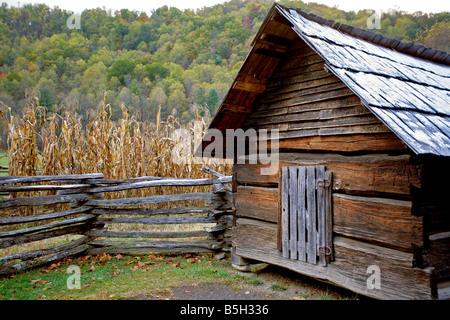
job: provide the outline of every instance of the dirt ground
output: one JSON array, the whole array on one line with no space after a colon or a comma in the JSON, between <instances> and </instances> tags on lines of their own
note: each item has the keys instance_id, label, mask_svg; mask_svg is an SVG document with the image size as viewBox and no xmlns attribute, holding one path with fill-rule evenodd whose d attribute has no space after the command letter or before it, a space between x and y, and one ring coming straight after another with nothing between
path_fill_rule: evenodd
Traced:
<instances>
[{"instance_id":1,"label":"dirt ground","mask_svg":"<svg viewBox=\"0 0 450 320\"><path fill-rule=\"evenodd\" d=\"M222 280L216 283L195 283L181 284L175 287L162 288L139 294L131 298L133 300L325 300L348 299L364 299L364 297L359 296L355 293L329 284L324 283L285 269L274 266L267 265L263 265L260 269L252 273L244 272L238 274L246 276L256 275L259 280L260 284L247 284L243 282L230 284ZM279 284L280 286L274 288L273 284Z\"/></svg>"}]
</instances>

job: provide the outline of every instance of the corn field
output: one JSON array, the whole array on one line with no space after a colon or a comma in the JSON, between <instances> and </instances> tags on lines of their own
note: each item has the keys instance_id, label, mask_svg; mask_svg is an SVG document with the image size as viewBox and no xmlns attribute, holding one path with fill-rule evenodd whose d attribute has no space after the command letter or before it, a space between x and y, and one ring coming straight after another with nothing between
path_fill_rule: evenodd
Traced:
<instances>
[{"instance_id":1,"label":"corn field","mask_svg":"<svg viewBox=\"0 0 450 320\"><path fill-rule=\"evenodd\" d=\"M4 104L0 113L7 132L7 154L9 158L9 175L16 176L98 173L103 173L106 179L124 179L145 176L184 178L201 178L210 176L201 171L202 166L207 166L216 171L227 175L231 174L232 165L229 161L214 159L201 159L194 162L193 151L190 155L183 154L184 158L182 164L174 160L173 152L176 152L177 143L172 134L176 129L186 129L193 133L201 131L202 136L206 130L206 124L203 118L198 117L197 121L182 126L172 115L165 121L159 120L159 112L155 123L147 122L137 122L128 112L126 106L122 105L122 118L113 122L110 117L110 105L106 104L106 95L100 103L97 111L92 110L88 115L88 124L83 128L80 115L73 111L73 102L63 101L58 112L46 114L43 107L39 106L39 99L36 92L29 92L27 105L21 118L15 118ZM169 188L147 188L106 194L106 198L127 197L141 197L162 194L186 192L201 192L203 187L173 187ZM20 196L31 196L25 193Z\"/></svg>"}]
</instances>

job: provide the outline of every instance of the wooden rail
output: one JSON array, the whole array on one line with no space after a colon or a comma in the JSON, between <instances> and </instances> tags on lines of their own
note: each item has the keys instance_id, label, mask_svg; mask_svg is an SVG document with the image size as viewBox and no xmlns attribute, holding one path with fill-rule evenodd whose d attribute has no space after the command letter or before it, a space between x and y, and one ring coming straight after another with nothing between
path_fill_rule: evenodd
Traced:
<instances>
[{"instance_id":1,"label":"wooden rail","mask_svg":"<svg viewBox=\"0 0 450 320\"><path fill-rule=\"evenodd\" d=\"M214 178L192 179L181 179L154 177L143 177L115 180L104 179L103 174L63 175L57 176L26 176L22 177L0 176L0 193L7 196L0 200L0 274L8 274L40 266L70 256L80 254L118 253L159 252L209 252L228 251L231 245L230 230L232 223L232 206L231 189L223 184L232 183L232 176L225 176L205 167L203 171L215 176ZM196 187L199 186L211 186L210 191L202 192L179 193L138 197L122 197L127 191L145 188L163 187L167 189L174 187ZM71 240L59 244L52 248L27 251L1 256L1 251L12 246L69 235ZM24 207L35 207L42 208L37 215L15 216L15 210ZM173 232L157 227L163 225L185 225L190 224L192 228L174 228ZM109 193L120 194L122 198L107 199L104 195ZM123 230L109 230L124 224L129 226ZM176 206L181 200L195 205ZM155 204L169 204L167 208L155 208ZM137 229L132 227L137 225L144 226ZM57 210L64 204L67 208Z\"/></svg>"}]
</instances>

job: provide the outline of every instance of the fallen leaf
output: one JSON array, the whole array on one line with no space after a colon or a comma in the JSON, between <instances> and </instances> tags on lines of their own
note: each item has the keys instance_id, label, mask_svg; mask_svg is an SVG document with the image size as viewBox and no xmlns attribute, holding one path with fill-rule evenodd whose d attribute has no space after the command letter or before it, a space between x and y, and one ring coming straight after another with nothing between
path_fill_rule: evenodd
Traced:
<instances>
[{"instance_id":1,"label":"fallen leaf","mask_svg":"<svg viewBox=\"0 0 450 320\"><path fill-rule=\"evenodd\" d=\"M152 254L151 254L147 256L149 257L147 258L152 259L156 259L156 256Z\"/></svg>"},{"instance_id":2,"label":"fallen leaf","mask_svg":"<svg viewBox=\"0 0 450 320\"><path fill-rule=\"evenodd\" d=\"M12 274L8 277L13 278L15 278L15 276L16 275Z\"/></svg>"},{"instance_id":3,"label":"fallen leaf","mask_svg":"<svg viewBox=\"0 0 450 320\"><path fill-rule=\"evenodd\" d=\"M95 271L95 267L93 266L87 271Z\"/></svg>"},{"instance_id":4,"label":"fallen leaf","mask_svg":"<svg viewBox=\"0 0 450 320\"><path fill-rule=\"evenodd\" d=\"M35 280L31 280L30 283L33 284L37 283L42 284L44 284L48 282L41 279L37 279Z\"/></svg>"},{"instance_id":5,"label":"fallen leaf","mask_svg":"<svg viewBox=\"0 0 450 320\"><path fill-rule=\"evenodd\" d=\"M185 293L190 293L190 291L186 290L185 289Z\"/></svg>"},{"instance_id":6,"label":"fallen leaf","mask_svg":"<svg viewBox=\"0 0 450 320\"><path fill-rule=\"evenodd\" d=\"M112 267L116 269L119 267L115 264L113 263L112 263Z\"/></svg>"},{"instance_id":7,"label":"fallen leaf","mask_svg":"<svg viewBox=\"0 0 450 320\"><path fill-rule=\"evenodd\" d=\"M16 290L12 289L11 288L11 292L14 294L18 293L17 292Z\"/></svg>"},{"instance_id":8,"label":"fallen leaf","mask_svg":"<svg viewBox=\"0 0 450 320\"><path fill-rule=\"evenodd\" d=\"M128 265L129 264L133 264L138 262L136 261L129 261L125 263Z\"/></svg>"},{"instance_id":9,"label":"fallen leaf","mask_svg":"<svg viewBox=\"0 0 450 320\"><path fill-rule=\"evenodd\" d=\"M296 297L293 297L292 300L305 300L305 298L300 296Z\"/></svg>"},{"instance_id":10,"label":"fallen leaf","mask_svg":"<svg viewBox=\"0 0 450 320\"><path fill-rule=\"evenodd\" d=\"M117 259L121 259L122 257L122 255L120 254L118 254L114 257Z\"/></svg>"},{"instance_id":11,"label":"fallen leaf","mask_svg":"<svg viewBox=\"0 0 450 320\"><path fill-rule=\"evenodd\" d=\"M138 267L141 268L145 266L145 263L143 263L139 261L138 263Z\"/></svg>"},{"instance_id":12,"label":"fallen leaf","mask_svg":"<svg viewBox=\"0 0 450 320\"><path fill-rule=\"evenodd\" d=\"M41 272L43 273L47 273L50 271L46 269L42 269Z\"/></svg>"},{"instance_id":13,"label":"fallen leaf","mask_svg":"<svg viewBox=\"0 0 450 320\"><path fill-rule=\"evenodd\" d=\"M136 265L137 266L131 267L129 268L133 271L135 271L140 267Z\"/></svg>"},{"instance_id":14,"label":"fallen leaf","mask_svg":"<svg viewBox=\"0 0 450 320\"><path fill-rule=\"evenodd\" d=\"M81 286L86 287L90 287L92 285L88 284L84 284Z\"/></svg>"},{"instance_id":15,"label":"fallen leaf","mask_svg":"<svg viewBox=\"0 0 450 320\"><path fill-rule=\"evenodd\" d=\"M38 299L43 298L47 297L44 295L45 294L39 293L37 296Z\"/></svg>"},{"instance_id":16,"label":"fallen leaf","mask_svg":"<svg viewBox=\"0 0 450 320\"><path fill-rule=\"evenodd\" d=\"M52 264L51 265L51 266L46 269L49 270L55 269L59 266L59 262L58 264L54 263Z\"/></svg>"},{"instance_id":17,"label":"fallen leaf","mask_svg":"<svg viewBox=\"0 0 450 320\"><path fill-rule=\"evenodd\" d=\"M89 259L89 256L82 256L78 258L77 257L77 261L84 261Z\"/></svg>"},{"instance_id":18,"label":"fallen leaf","mask_svg":"<svg viewBox=\"0 0 450 320\"><path fill-rule=\"evenodd\" d=\"M99 255L99 259L100 261L107 260L111 260L111 256L109 254L103 253Z\"/></svg>"},{"instance_id":19,"label":"fallen leaf","mask_svg":"<svg viewBox=\"0 0 450 320\"><path fill-rule=\"evenodd\" d=\"M195 263L197 259L193 258L188 258L186 261L189 263Z\"/></svg>"},{"instance_id":20,"label":"fallen leaf","mask_svg":"<svg viewBox=\"0 0 450 320\"><path fill-rule=\"evenodd\" d=\"M47 287L43 288L43 290L48 290L53 288L51 287Z\"/></svg>"},{"instance_id":21,"label":"fallen leaf","mask_svg":"<svg viewBox=\"0 0 450 320\"><path fill-rule=\"evenodd\" d=\"M43 280L41 279L36 279L34 280L30 280L30 283L33 284L37 283Z\"/></svg>"}]
</instances>

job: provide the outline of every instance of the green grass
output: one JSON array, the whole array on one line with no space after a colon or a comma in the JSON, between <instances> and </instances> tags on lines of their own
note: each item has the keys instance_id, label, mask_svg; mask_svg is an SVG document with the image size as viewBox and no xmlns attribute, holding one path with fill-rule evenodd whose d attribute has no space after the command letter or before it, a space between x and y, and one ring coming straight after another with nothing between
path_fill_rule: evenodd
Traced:
<instances>
[{"instance_id":1,"label":"green grass","mask_svg":"<svg viewBox=\"0 0 450 320\"><path fill-rule=\"evenodd\" d=\"M1 152L0 150L0 166L7 167L8 167L8 163L9 159L7 156L6 152L2 150ZM0 175L8 175L8 174L7 170L1 170L0 173Z\"/></svg>"},{"instance_id":2,"label":"green grass","mask_svg":"<svg viewBox=\"0 0 450 320\"><path fill-rule=\"evenodd\" d=\"M0 278L0 299L7 300L11 299L24 300L48 299L55 300L98 299L102 300L113 299L126 299L138 293L148 293L162 288L166 288L184 283L200 282L216 282L221 280L236 284L243 283L258 285L259 283L254 276L238 276L236 272L231 266L230 262L222 260L218 261L207 255L196 256L190 260L184 256L164 255L139 255L135 256L124 256L119 259L114 256L110 259L100 259L99 256L86 258L82 257L75 259L66 259L59 263L11 276ZM81 272L80 289L68 289L67 280L74 273L67 273L67 268L72 265L78 266Z\"/></svg>"},{"instance_id":3,"label":"green grass","mask_svg":"<svg viewBox=\"0 0 450 320\"><path fill-rule=\"evenodd\" d=\"M283 291L287 290L287 287L285 285L278 283L274 283L276 284L272 284L270 288L275 291Z\"/></svg>"}]
</instances>

